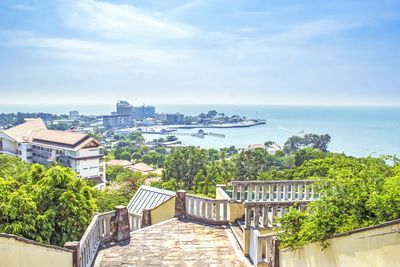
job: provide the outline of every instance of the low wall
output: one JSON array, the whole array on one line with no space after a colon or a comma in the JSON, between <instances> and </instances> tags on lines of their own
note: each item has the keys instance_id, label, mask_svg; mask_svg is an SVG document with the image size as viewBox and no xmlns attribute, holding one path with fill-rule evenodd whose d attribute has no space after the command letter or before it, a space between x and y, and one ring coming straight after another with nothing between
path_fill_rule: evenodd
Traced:
<instances>
[{"instance_id":1,"label":"low wall","mask_svg":"<svg viewBox=\"0 0 400 267\"><path fill-rule=\"evenodd\" d=\"M151 210L151 225L156 224L169 219L174 218L175 214L175 203L176 197L174 196L172 197Z\"/></svg>"},{"instance_id":2,"label":"low wall","mask_svg":"<svg viewBox=\"0 0 400 267\"><path fill-rule=\"evenodd\" d=\"M12 235L4 234L0 234L0 266L5 267L48 267L58 266L61 267L73 267L73 260L72 251L59 247L47 245L36 242L23 238Z\"/></svg>"},{"instance_id":3,"label":"low wall","mask_svg":"<svg viewBox=\"0 0 400 267\"><path fill-rule=\"evenodd\" d=\"M319 243L311 243L296 251L280 251L279 256L280 267L318 267L369 266L377 267L400 266L400 220L394 221L371 227L360 229L337 235L327 240L329 246L322 251Z\"/></svg>"}]
</instances>

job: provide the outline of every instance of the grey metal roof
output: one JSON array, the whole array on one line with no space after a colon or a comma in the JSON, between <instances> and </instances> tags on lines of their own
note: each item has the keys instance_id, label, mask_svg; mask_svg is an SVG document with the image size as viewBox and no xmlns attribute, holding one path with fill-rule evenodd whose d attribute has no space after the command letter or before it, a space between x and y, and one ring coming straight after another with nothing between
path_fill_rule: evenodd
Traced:
<instances>
[{"instance_id":1,"label":"grey metal roof","mask_svg":"<svg viewBox=\"0 0 400 267\"><path fill-rule=\"evenodd\" d=\"M141 185L133 197L130 201L128 205L128 210L129 212L141 215L144 208L150 209L155 207L159 205L170 198L170 197L175 195L175 192L148 186Z\"/></svg>"}]
</instances>

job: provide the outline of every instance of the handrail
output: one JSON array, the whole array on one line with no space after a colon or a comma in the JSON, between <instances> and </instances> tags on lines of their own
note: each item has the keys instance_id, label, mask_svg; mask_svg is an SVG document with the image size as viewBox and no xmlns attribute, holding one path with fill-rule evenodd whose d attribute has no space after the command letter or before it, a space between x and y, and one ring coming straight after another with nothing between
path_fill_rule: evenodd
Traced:
<instances>
[{"instance_id":1,"label":"handrail","mask_svg":"<svg viewBox=\"0 0 400 267\"><path fill-rule=\"evenodd\" d=\"M113 224L112 219L115 213L114 211L104 213L95 215L92 220L85 232L80 241L79 248L80 257L82 267L91 266L101 243L108 241L112 236L112 232Z\"/></svg>"},{"instance_id":2,"label":"handrail","mask_svg":"<svg viewBox=\"0 0 400 267\"><path fill-rule=\"evenodd\" d=\"M262 226L263 227L273 227L275 220L276 216L282 216L290 206L297 204L297 209L304 210L307 204L314 200L298 200L296 201L244 201L243 205L245 209L245 227L248 227L252 225L256 227Z\"/></svg>"},{"instance_id":3,"label":"handrail","mask_svg":"<svg viewBox=\"0 0 400 267\"><path fill-rule=\"evenodd\" d=\"M254 245L255 253L255 261L256 261L255 265L265 263L269 264L272 261L273 257L273 245L274 233L262 234L261 234L256 229L254 233L255 237L255 247ZM263 247L265 248L263 252Z\"/></svg>"},{"instance_id":4,"label":"handrail","mask_svg":"<svg viewBox=\"0 0 400 267\"><path fill-rule=\"evenodd\" d=\"M225 223L229 222L228 217L228 210L229 200L219 200L203 197L186 194L186 217L196 220L204 221L212 223Z\"/></svg>"},{"instance_id":5,"label":"handrail","mask_svg":"<svg viewBox=\"0 0 400 267\"><path fill-rule=\"evenodd\" d=\"M79 249L81 265L79 266L85 267L91 267L96 256L98 250L101 244L111 241L113 238L115 210L103 213L95 215L92 220L81 239L79 242ZM130 232L140 229L141 227L142 216L137 214L132 213L128 213L129 222L130 228Z\"/></svg>"},{"instance_id":6,"label":"handrail","mask_svg":"<svg viewBox=\"0 0 400 267\"><path fill-rule=\"evenodd\" d=\"M261 201L300 200L310 200L318 198L318 196L315 191L314 181L310 180L274 180L272 181L232 181L232 200L238 202L244 202L245 200L252 201Z\"/></svg>"}]
</instances>

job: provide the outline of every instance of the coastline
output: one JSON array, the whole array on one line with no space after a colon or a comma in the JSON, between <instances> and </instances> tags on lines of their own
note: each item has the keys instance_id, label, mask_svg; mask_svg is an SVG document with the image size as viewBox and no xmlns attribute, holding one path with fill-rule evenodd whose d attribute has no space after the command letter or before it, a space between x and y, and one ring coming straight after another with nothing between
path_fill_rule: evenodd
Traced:
<instances>
[{"instance_id":1,"label":"coastline","mask_svg":"<svg viewBox=\"0 0 400 267\"><path fill-rule=\"evenodd\" d=\"M221 129L234 128L243 128L266 124L266 120L250 120L248 121L236 123L213 124L205 125L166 125L165 128L174 129L186 129L207 128L217 128Z\"/></svg>"}]
</instances>

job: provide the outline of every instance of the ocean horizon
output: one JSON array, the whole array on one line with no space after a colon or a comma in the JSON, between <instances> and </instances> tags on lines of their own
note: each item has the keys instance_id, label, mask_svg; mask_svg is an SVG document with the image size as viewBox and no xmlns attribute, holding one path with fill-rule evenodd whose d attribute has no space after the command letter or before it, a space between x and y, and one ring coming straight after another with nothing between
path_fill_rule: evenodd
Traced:
<instances>
[{"instance_id":1,"label":"ocean horizon","mask_svg":"<svg viewBox=\"0 0 400 267\"><path fill-rule=\"evenodd\" d=\"M267 124L246 128L216 129L207 129L206 132L220 133L225 135L225 138L207 136L203 139L189 136L180 137L184 144L194 145L206 148L219 148L234 145L241 148L251 144L263 143L270 140L282 145L290 136L301 135L305 133L330 134L332 138L329 150L336 152L343 152L349 155L358 156L367 156L390 155L399 154L400 146L400 107L329 106L273 106L251 105L156 105L156 112L180 112L186 115L196 115L213 109L228 115L238 115L256 119L265 119ZM46 112L58 114L66 114L71 110L76 110L85 115L106 115L115 110L115 104L108 105L0 105L0 113L21 112ZM194 132L199 129L179 130L183 132ZM145 135L150 139L158 137L153 135Z\"/></svg>"}]
</instances>

